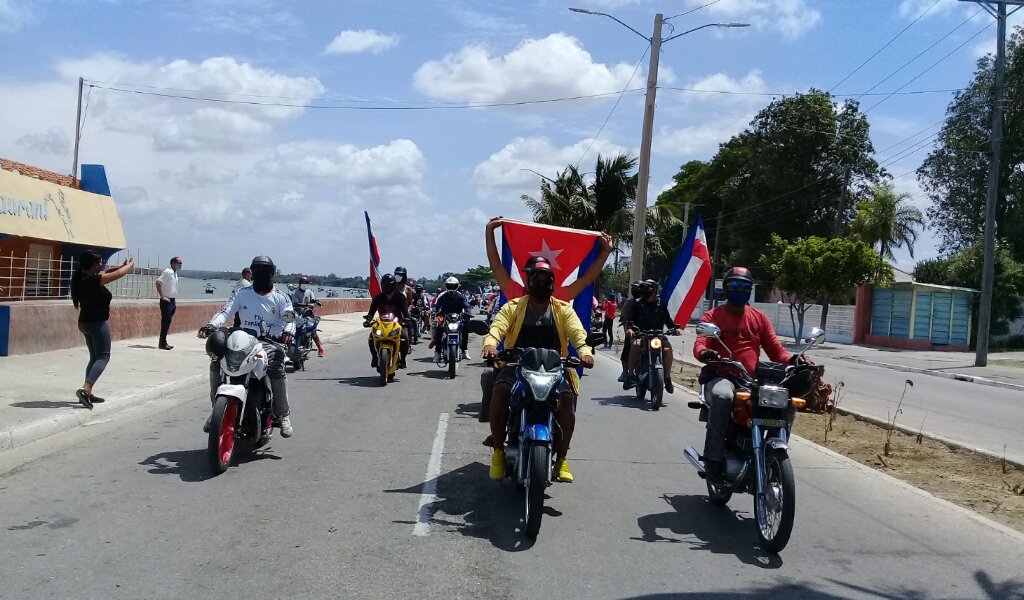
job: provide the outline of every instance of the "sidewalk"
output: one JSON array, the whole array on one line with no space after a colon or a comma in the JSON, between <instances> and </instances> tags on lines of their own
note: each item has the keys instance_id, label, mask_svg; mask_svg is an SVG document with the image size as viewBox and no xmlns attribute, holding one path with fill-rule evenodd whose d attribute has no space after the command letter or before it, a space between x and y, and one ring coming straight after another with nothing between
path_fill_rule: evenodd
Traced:
<instances>
[{"instance_id":1,"label":"sidewalk","mask_svg":"<svg viewBox=\"0 0 1024 600\"><path fill-rule=\"evenodd\" d=\"M205 353L205 342L192 333L170 335L168 341L175 348L170 351L157 350L156 339L140 338L114 342L109 365L96 386L95 394L107 400L90 411L81 406L75 397L75 392L82 384L88 353L84 345L76 348L0 358L0 441L0 451L24 445L97 420L108 419L116 412L169 396L187 387L207 383L209 360ZM364 333L361 313L325 315L320 322L321 340L326 344Z\"/></svg>"}]
</instances>

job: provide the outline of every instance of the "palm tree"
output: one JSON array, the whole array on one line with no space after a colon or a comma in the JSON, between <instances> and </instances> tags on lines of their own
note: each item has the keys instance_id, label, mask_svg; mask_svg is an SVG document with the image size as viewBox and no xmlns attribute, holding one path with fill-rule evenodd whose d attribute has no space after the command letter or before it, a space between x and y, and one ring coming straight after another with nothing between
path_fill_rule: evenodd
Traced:
<instances>
[{"instance_id":1,"label":"palm tree","mask_svg":"<svg viewBox=\"0 0 1024 600\"><path fill-rule=\"evenodd\" d=\"M906 246L910 257L914 256L914 245L920 232L925 228L923 213L910 203L911 195L907 193L897 193L891 183L884 183L870 188L866 198L859 203L857 214L851 225L851 232L865 243L873 247L877 244L880 257L891 261L895 260L893 249Z\"/></svg>"},{"instance_id":2,"label":"palm tree","mask_svg":"<svg viewBox=\"0 0 1024 600\"><path fill-rule=\"evenodd\" d=\"M594 210L594 202L590 195L590 190L576 167L569 165L566 169L556 174L555 179L543 178L539 200L524 194L521 198L533 214L535 222L553 225L576 228L585 228L591 223Z\"/></svg>"}]
</instances>

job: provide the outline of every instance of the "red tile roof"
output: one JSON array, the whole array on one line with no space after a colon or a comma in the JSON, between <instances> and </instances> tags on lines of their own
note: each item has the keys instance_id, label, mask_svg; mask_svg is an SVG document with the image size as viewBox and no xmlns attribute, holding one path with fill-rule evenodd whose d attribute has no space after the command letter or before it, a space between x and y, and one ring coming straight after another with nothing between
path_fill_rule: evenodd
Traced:
<instances>
[{"instance_id":1,"label":"red tile roof","mask_svg":"<svg viewBox=\"0 0 1024 600\"><path fill-rule=\"evenodd\" d=\"M80 181L69 175L64 175L8 159L0 157L0 169L15 172L30 177L68 187L80 189Z\"/></svg>"}]
</instances>

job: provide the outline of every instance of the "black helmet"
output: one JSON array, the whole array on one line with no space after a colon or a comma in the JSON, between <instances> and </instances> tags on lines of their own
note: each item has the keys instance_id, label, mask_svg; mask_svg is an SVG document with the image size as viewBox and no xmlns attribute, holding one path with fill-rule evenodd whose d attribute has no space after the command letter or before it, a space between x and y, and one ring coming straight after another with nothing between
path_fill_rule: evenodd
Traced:
<instances>
[{"instance_id":1,"label":"black helmet","mask_svg":"<svg viewBox=\"0 0 1024 600\"><path fill-rule=\"evenodd\" d=\"M227 348L227 342L228 332L222 328L218 328L208 335L205 347L206 351L210 358L216 360L221 358L225 355Z\"/></svg>"},{"instance_id":2,"label":"black helmet","mask_svg":"<svg viewBox=\"0 0 1024 600\"><path fill-rule=\"evenodd\" d=\"M651 280L646 280L638 282L638 286L640 297L644 297L653 291L656 291L657 285Z\"/></svg>"},{"instance_id":3,"label":"black helmet","mask_svg":"<svg viewBox=\"0 0 1024 600\"><path fill-rule=\"evenodd\" d=\"M819 367L811 365L798 365L791 368L788 377L783 380L782 384L790 393L791 397L800 398L804 398L812 393L815 387L816 371Z\"/></svg>"},{"instance_id":4,"label":"black helmet","mask_svg":"<svg viewBox=\"0 0 1024 600\"><path fill-rule=\"evenodd\" d=\"M420 284L417 283L414 287L414 291L418 293L422 293L424 290L424 285Z\"/></svg>"},{"instance_id":5,"label":"black helmet","mask_svg":"<svg viewBox=\"0 0 1024 600\"><path fill-rule=\"evenodd\" d=\"M250 268L255 276L258 271L266 272L268 269L272 274L276 273L276 269L275 265L270 257L263 255L254 257L251 263Z\"/></svg>"},{"instance_id":6,"label":"black helmet","mask_svg":"<svg viewBox=\"0 0 1024 600\"><path fill-rule=\"evenodd\" d=\"M548 259L541 256L534 256L527 260L524 266L524 270L528 275L537 270L547 271L553 275L553 270Z\"/></svg>"},{"instance_id":7,"label":"black helmet","mask_svg":"<svg viewBox=\"0 0 1024 600\"><path fill-rule=\"evenodd\" d=\"M394 276L396 283L401 284L405 283L407 279L407 272L406 268L402 266L398 266L394 271Z\"/></svg>"},{"instance_id":8,"label":"black helmet","mask_svg":"<svg viewBox=\"0 0 1024 600\"><path fill-rule=\"evenodd\" d=\"M389 294L395 291L396 287L396 277L392 274L389 273L382 276L381 281L381 288L383 293Z\"/></svg>"},{"instance_id":9,"label":"black helmet","mask_svg":"<svg viewBox=\"0 0 1024 600\"><path fill-rule=\"evenodd\" d=\"M631 297L635 299L641 297L641 282L635 280L630 286L630 293Z\"/></svg>"},{"instance_id":10,"label":"black helmet","mask_svg":"<svg viewBox=\"0 0 1024 600\"><path fill-rule=\"evenodd\" d=\"M724 284L730 281L740 281L745 282L753 286L754 282L754 278L748 268L742 267L732 267L725 275L723 279L723 284Z\"/></svg>"}]
</instances>

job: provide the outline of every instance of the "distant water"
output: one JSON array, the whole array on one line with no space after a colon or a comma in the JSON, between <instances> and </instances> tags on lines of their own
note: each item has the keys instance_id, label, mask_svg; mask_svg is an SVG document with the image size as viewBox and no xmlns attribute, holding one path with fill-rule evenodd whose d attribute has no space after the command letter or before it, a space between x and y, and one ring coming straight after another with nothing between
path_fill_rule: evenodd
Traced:
<instances>
[{"instance_id":1,"label":"distant water","mask_svg":"<svg viewBox=\"0 0 1024 600\"><path fill-rule=\"evenodd\" d=\"M179 277L178 286L178 298L185 299L195 299L226 300L234 290L238 280L231 281L216 279L207 280ZM337 293L337 297L346 298L367 297L367 291L348 288L337 288L324 286L321 292L319 286L311 286L318 299L325 299L327 290L333 290ZM205 291L207 284L211 284L215 288L212 294L207 294ZM286 291L286 286L278 284Z\"/></svg>"}]
</instances>

